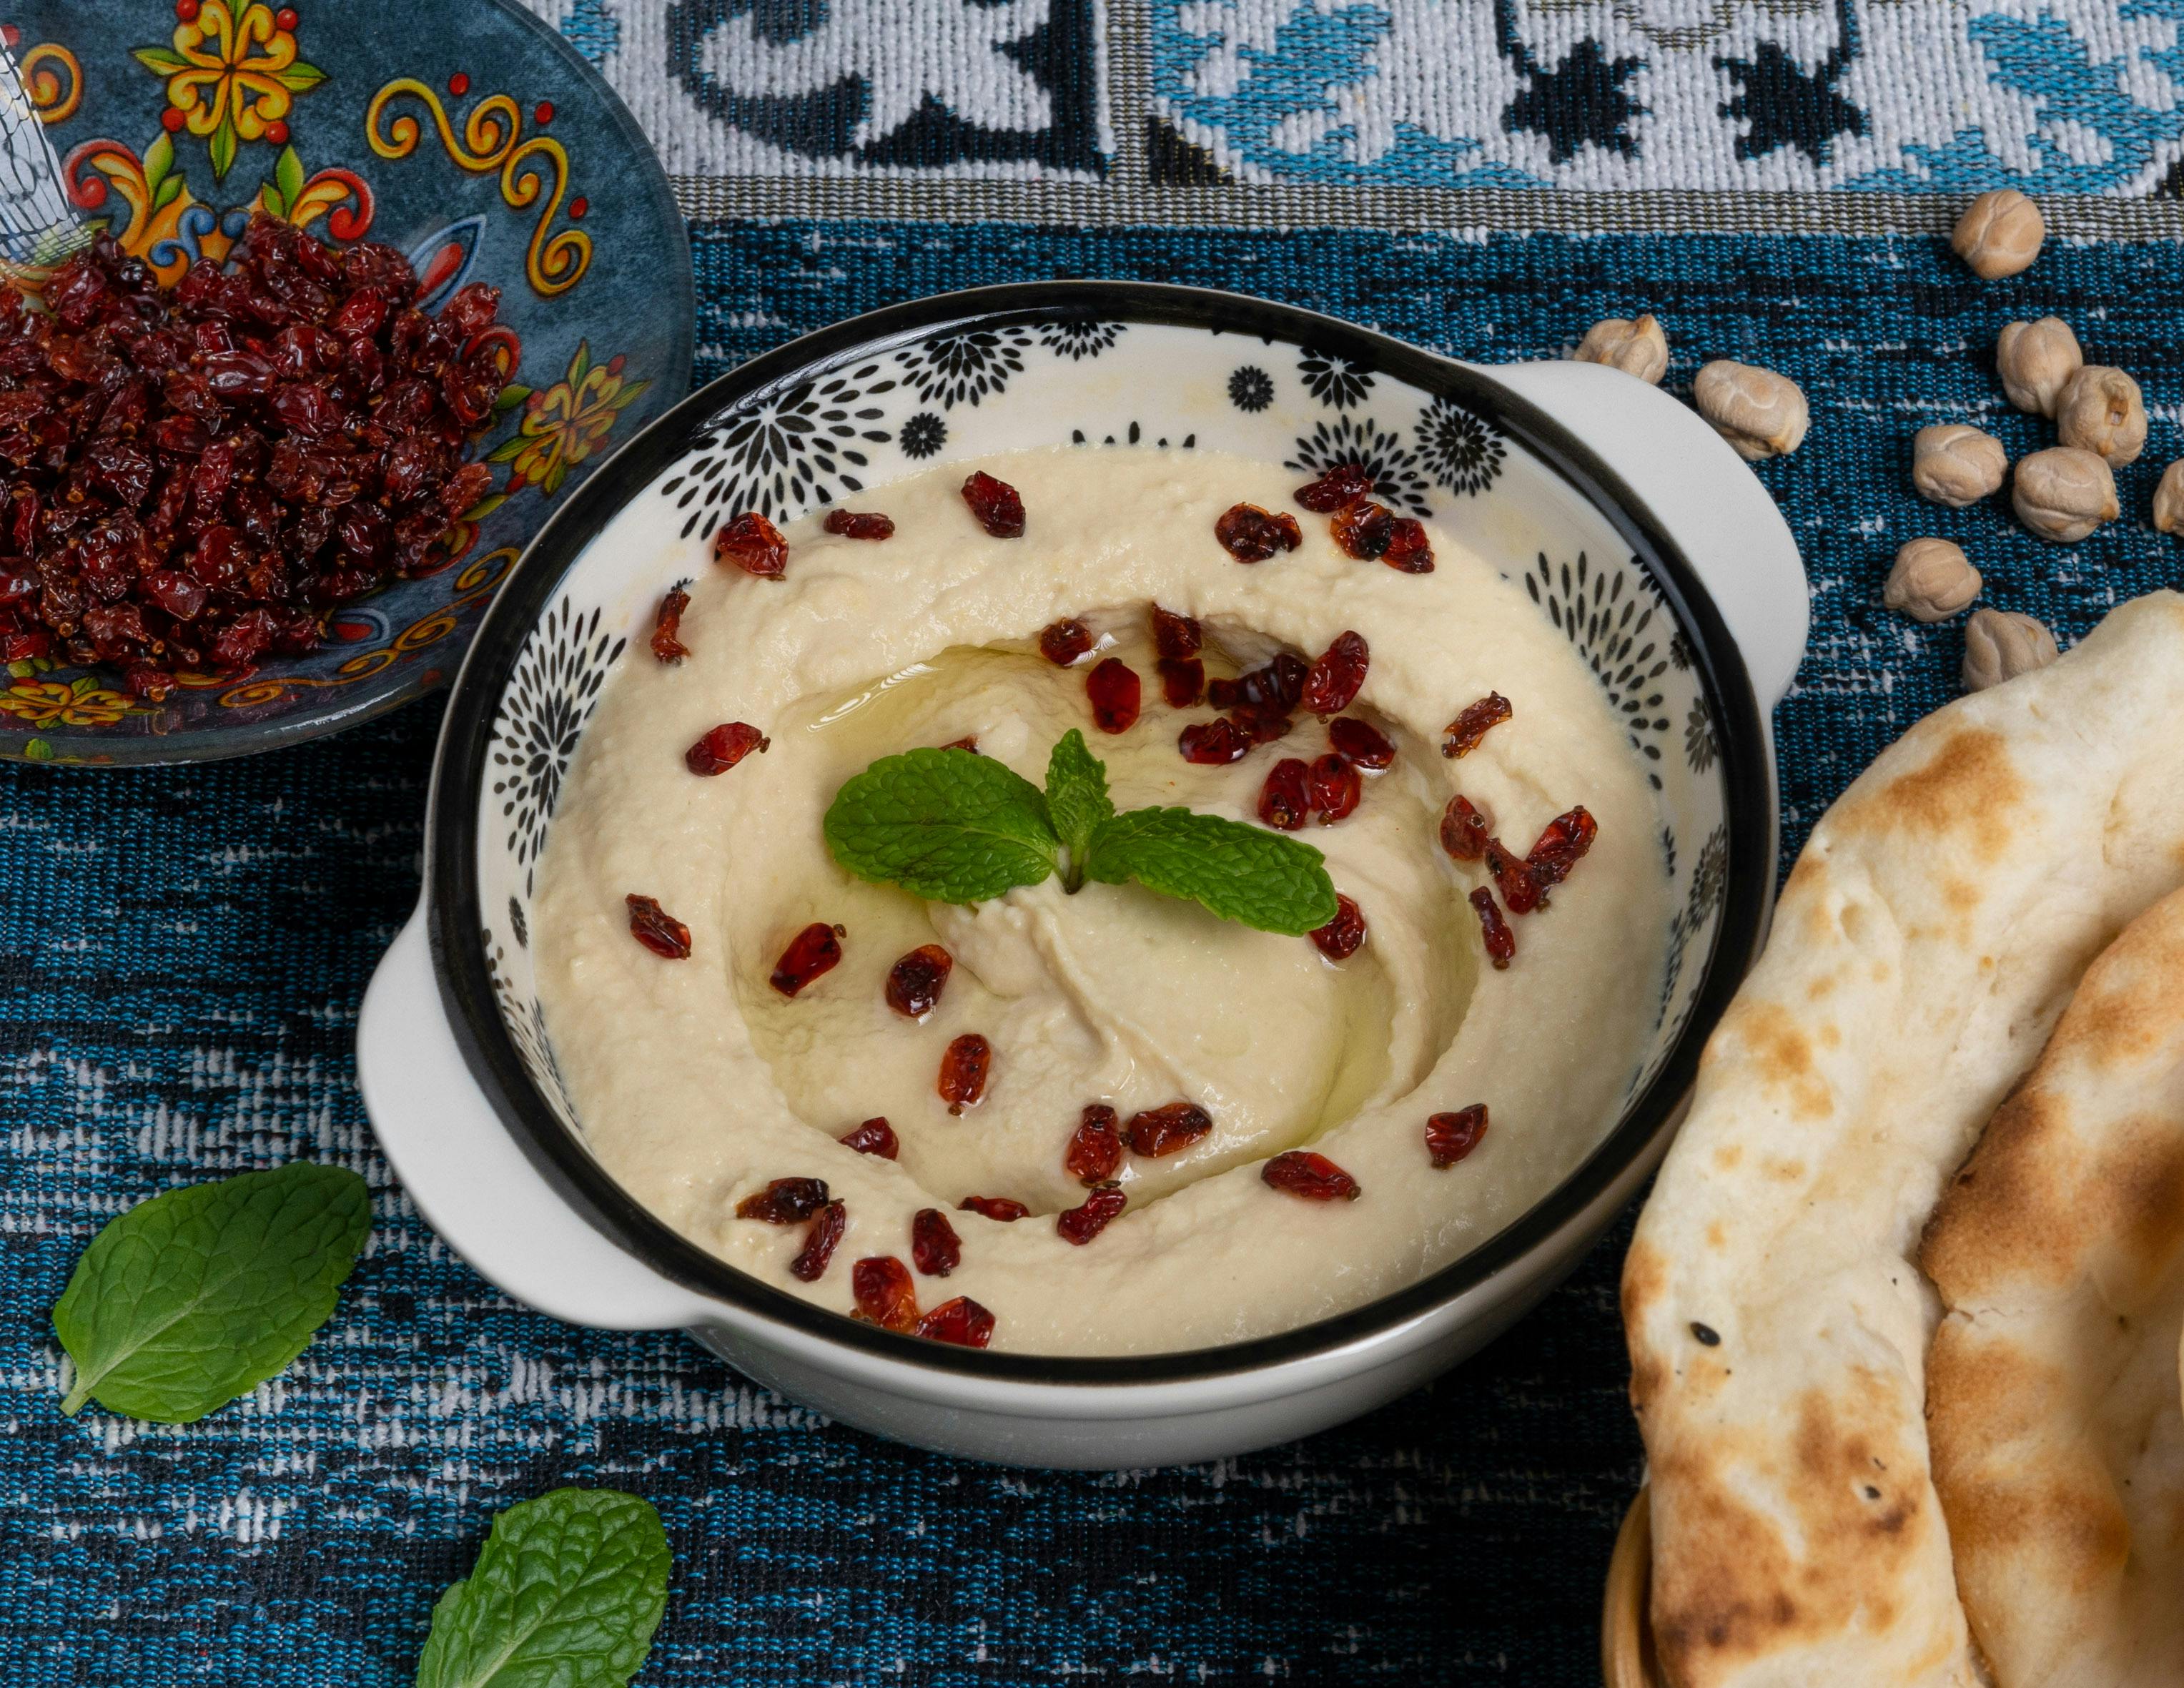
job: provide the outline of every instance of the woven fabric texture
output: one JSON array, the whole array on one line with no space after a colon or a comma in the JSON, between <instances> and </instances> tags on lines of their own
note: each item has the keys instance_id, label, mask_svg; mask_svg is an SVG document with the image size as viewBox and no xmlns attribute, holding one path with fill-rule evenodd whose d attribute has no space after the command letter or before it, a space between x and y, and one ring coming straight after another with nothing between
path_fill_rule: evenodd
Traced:
<instances>
[{"instance_id":1,"label":"woven fabric texture","mask_svg":"<svg viewBox=\"0 0 2184 1688\"><path fill-rule=\"evenodd\" d=\"M391 1180L359 1110L350 1060L357 1003L370 968L412 905L435 705L328 741L249 761L131 774L0 767L0 1682L34 1688L190 1683L391 1688L410 1682L434 1598L468 1566L495 1510L562 1483L615 1484L659 1505L677 1556L666 1620L640 1682L655 1688L902 1683L922 1688L1128 1680L1588 1687L1597 1681L1597 1605L1611 1539L1641 1473L1613 1293L1627 1218L1535 1315L1457 1373L1361 1422L1296 1446L1197 1469L1105 1476L1006 1472L899 1449L827 1424L755 1389L682 1338L575 1330L514 1306L452 1259ZM1676 347L1672 388L1717 354L1770 363L1805 385L1814 416L1804 449L1758 471L1789 515L1814 577L1814 639L1795 691L1779 712L1787 851L1880 746L1957 689L1959 627L1919 627L1880 610L1878 588L1897 545L1927 532L1962 540L1987 575L1987 602L2039 615L2068 643L2121 598L2178 580L2176 550L2142 519L2159 466L2178 453L2184 269L2172 244L2059 246L2025 277L1981 287L1929 236L1403 234L1321 226L1287 231L952 220L799 220L777 212L697 227L701 376L856 310L949 287L1055 276L1118 275L1227 287L1324 309L1488 364L1559 354L1599 315L1656 310ZM89 1237L127 1205L178 1183L302 1156L355 1167L373 1186L376 1229L338 1314L287 1375L194 1427L170 1429L57 1411L61 1361L47 1313ZM1906 475L1910 433L1929 421L1975 421L2024 451L2041 430L2001 404L1987 349L2003 321L2053 309L2075 319L2092 356L2137 374L2155 411L2146 460L2119 476L2127 518L2071 549L2034 541L1994 504L1951 513L1915 501ZM824 6L539 0L595 58L677 19L794 19ZM1084 120L1098 158L1114 127L1099 104Z\"/></svg>"}]
</instances>

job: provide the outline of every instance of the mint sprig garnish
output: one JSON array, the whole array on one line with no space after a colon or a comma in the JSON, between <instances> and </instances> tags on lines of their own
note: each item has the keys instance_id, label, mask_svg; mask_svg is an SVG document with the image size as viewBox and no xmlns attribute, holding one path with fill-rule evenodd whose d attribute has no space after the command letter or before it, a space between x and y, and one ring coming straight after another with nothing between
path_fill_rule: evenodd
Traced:
<instances>
[{"instance_id":1,"label":"mint sprig garnish","mask_svg":"<svg viewBox=\"0 0 2184 1688\"><path fill-rule=\"evenodd\" d=\"M497 1518L469 1577L451 1585L437 1602L415 1680L418 1688L625 1688L644 1663L664 1609L671 1560L669 1544L655 1508L636 1496L616 1490L564 1488L510 1507Z\"/></svg>"},{"instance_id":2,"label":"mint sprig garnish","mask_svg":"<svg viewBox=\"0 0 2184 1688\"><path fill-rule=\"evenodd\" d=\"M192 1423L286 1369L328 1318L369 1232L370 1204L364 1179L343 1168L294 1162L276 1169L180 1187L142 1202L106 1224L81 1257L52 1315L55 1330L74 1364L74 1379L61 1410L71 1416L91 1399L125 1416L166 1423Z\"/></svg>"},{"instance_id":3,"label":"mint sprig garnish","mask_svg":"<svg viewBox=\"0 0 2184 1688\"><path fill-rule=\"evenodd\" d=\"M1057 742L1050 756L1045 794L1046 812L1057 838L1069 855L1064 870L1068 888L1073 891L1082 883L1093 840L1100 827L1114 817L1116 811L1107 788L1104 764L1091 755L1081 732L1072 729Z\"/></svg>"},{"instance_id":4,"label":"mint sprig garnish","mask_svg":"<svg viewBox=\"0 0 2184 1688\"><path fill-rule=\"evenodd\" d=\"M1337 915L1335 894L1319 850L1280 833L1178 807L1139 809L1117 816L1100 828L1086 865L1086 877L1106 883L1135 882L1163 894L1195 901L1223 919L1273 932L1301 935L1326 924Z\"/></svg>"},{"instance_id":5,"label":"mint sprig garnish","mask_svg":"<svg viewBox=\"0 0 2184 1688\"><path fill-rule=\"evenodd\" d=\"M1104 764L1091 755L1080 731L1072 730L1053 748L1045 792L990 758L921 749L880 760L844 784L824 818L824 834L837 863L860 878L900 886L931 900L961 903L986 900L1060 872L1072 893L1088 880L1114 883L1133 881L1158 893L1198 902L1217 916L1262 930L1299 936L1327 923L1337 912L1335 894L1319 850L1275 832L1180 808L1150 808L1117 813L1108 790Z\"/></svg>"},{"instance_id":6,"label":"mint sprig garnish","mask_svg":"<svg viewBox=\"0 0 2184 1688\"><path fill-rule=\"evenodd\" d=\"M878 760L845 783L824 817L824 836L837 861L862 878L896 884L930 900L965 904L998 897L1016 886L1039 883L1056 871L1061 845L1039 789L993 758L938 749L919 749Z\"/></svg>"}]
</instances>

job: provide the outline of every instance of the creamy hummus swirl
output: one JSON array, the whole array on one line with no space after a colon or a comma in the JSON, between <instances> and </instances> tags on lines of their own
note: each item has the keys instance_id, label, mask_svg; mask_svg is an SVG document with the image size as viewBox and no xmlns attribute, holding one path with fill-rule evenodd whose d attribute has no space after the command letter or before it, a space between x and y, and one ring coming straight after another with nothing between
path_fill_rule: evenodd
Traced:
<instances>
[{"instance_id":1,"label":"creamy hummus swirl","mask_svg":"<svg viewBox=\"0 0 2184 1688\"><path fill-rule=\"evenodd\" d=\"M1415 1280L1512 1221L1574 1165L1613 1123L1654 1014L1669 916L1658 818L1641 765L1600 687L1572 647L1496 569L1435 530L1436 571L1418 577L1344 556L1308 512L1300 550L1245 566L1215 542L1214 520L1238 500L1293 511L1294 472L1200 452L1068 449L1000 456L982 465L1021 490L1028 515L1022 538L989 538L962 503L962 465L884 487L855 503L894 517L894 538L871 543L793 526L787 579L770 582L720 568L642 505L595 543L659 546L661 572L695 572L677 667L633 649L610 679L571 767L541 863L535 922L539 986L556 1056L594 1152L635 1196L705 1248L772 1284L846 1313L857 1258L911 1256L911 1216L941 1208L962 1240L961 1265L916 1283L922 1306L967 1294L996 1314L994 1347L1053 1353L1158 1352L1265 1335L1350 1308ZM1036 783L1059 736L1083 728L1123 808L1169 803L1251 822L1268 768L1328 748L1317 721L1222 769L1184 762L1176 732L1213 711L1165 708L1145 629L1149 603L1201 621L1214 671L1249 668L1284 647L1312 657L1345 629L1366 637L1372 665L1357 708L1398 747L1351 817L1303 832L1371 925L1365 948L1337 965L1306 939L1252 931L1135 886L1042 884L972 908L943 906L850 877L828 856L820 821L842 783L882 755L967 738ZM1485 877L1439 849L1439 814L1460 788L1520 853L1552 817L1581 802L1599 821L1598 841L1546 911L1515 921L1518 956L1505 972L1486 967L1467 893ZM1181 1100L1206 1109L1214 1129L1179 1154L1123 1161L1124 1214L1085 1246L1063 1240L1051 1216L1084 1198L1061 1158L1085 1104L1104 1101L1122 1115ZM833 1267L811 1285L788 1275L802 1231L733 1217L739 1199L786 1176L824 1178L849 1221ZM1334 1160L1363 1187L1357 1201L1308 1204L1268 1187L1266 1157L1306 1145ZM937 1010L917 1022L889 1010L882 987L898 956L937 941L956 963ZM787 940L814 920L844 928L842 964L790 1000L767 983ZM1142 675L1145 713L1125 734L1094 730L1083 676L1110 654ZM967 1031L988 1038L994 1061L983 1100L954 1117L934 1088L944 1049ZM772 748L715 778L692 776L682 753L710 727L738 719L768 733ZM1423 1141L1429 1115L1488 1103L1493 1126L1468 1161L1435 1171ZM692 930L692 958L666 963L631 939L624 896L652 895ZM1460 762L1438 753L1441 727L1490 689L1511 699L1515 716ZM1036 655L1038 631L1065 616L1087 621L1105 648L1068 671ZM892 1123L900 1160L861 1156L834 1139L875 1115ZM964 1195L1007 1196L1033 1211L1013 1224L956 1210Z\"/></svg>"}]
</instances>

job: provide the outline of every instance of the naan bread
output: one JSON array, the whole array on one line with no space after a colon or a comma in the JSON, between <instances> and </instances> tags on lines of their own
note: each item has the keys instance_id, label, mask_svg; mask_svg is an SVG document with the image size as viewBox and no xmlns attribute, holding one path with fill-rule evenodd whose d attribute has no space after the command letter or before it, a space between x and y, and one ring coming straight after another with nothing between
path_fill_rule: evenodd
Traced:
<instances>
[{"instance_id":1,"label":"naan bread","mask_svg":"<svg viewBox=\"0 0 2184 1688\"><path fill-rule=\"evenodd\" d=\"M1911 1258L1942 1189L2011 1085L2029 1068L2087 965L2131 919L2184 882L2184 598L2162 592L2122 606L2060 661L1936 710L1882 755L1818 825L1782 894L1768 950L1708 1045L1690 1117L1666 1162L1624 1266L1624 1296L1636 1407L1650 1458L1655 1548L1652 1617L1664 1671L1678 1688L1876 1688L1977 1681L1943 1518L1928 1470L1924 1359L1939 1306Z\"/></svg>"},{"instance_id":2,"label":"naan bread","mask_svg":"<svg viewBox=\"0 0 2184 1688\"><path fill-rule=\"evenodd\" d=\"M1930 1222L1920 1262L1947 1309L1928 1353L1927 1413L1934 1476L1953 1545L1957 1584L1977 1645L2000 1688L2173 1688L2184 1682L2184 1412L2179 1407L2177 1352L2184 1321L2184 893L2142 914L2089 969L2031 1076L2000 1108Z\"/></svg>"}]
</instances>

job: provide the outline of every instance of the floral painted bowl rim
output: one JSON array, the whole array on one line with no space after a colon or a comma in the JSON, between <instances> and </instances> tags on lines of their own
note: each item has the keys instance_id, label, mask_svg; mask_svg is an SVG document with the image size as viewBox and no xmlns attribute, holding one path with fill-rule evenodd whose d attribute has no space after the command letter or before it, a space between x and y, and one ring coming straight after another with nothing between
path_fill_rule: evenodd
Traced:
<instances>
[{"instance_id":1,"label":"floral painted bowl rim","mask_svg":"<svg viewBox=\"0 0 2184 1688\"><path fill-rule=\"evenodd\" d=\"M117 739L71 727L21 727L0 715L0 760L44 766L117 770L188 766L259 755L321 738L359 726L448 686L469 644L458 627L445 662L390 665L383 671L393 684L316 691L321 707L298 706L256 721L214 721L146 740ZM696 287L688 230L665 166L642 125L611 84L566 38L519 0L483 0L499 16L543 47L561 71L599 102L600 120L632 154L627 190L648 200L672 261L655 281L660 305L671 312L668 357L655 380L677 388L691 379L696 345ZM376 605L411 582L398 580L354 604L360 608ZM509 549L526 548L557 512L549 509L532 532ZM94 754L53 755L55 749L82 749ZM504 588L515 571L512 564L499 580ZM147 755L136 753L143 742L160 747ZM652 421L656 423L676 413L671 406ZM435 613L455 613L452 604L439 604ZM41 741L50 748L42 755L30 748ZM444 574L452 583L460 571L451 566Z\"/></svg>"},{"instance_id":2,"label":"floral painted bowl rim","mask_svg":"<svg viewBox=\"0 0 2184 1688\"><path fill-rule=\"evenodd\" d=\"M830 1344L947 1373L1051 1384L1129 1386L1232 1376L1334 1352L1384 1334L1461 1297L1547 1243L1611 1188L1672 1124L1696 1076L1700 1053L1763 940L1774 867L1772 759L1764 719L1736 640L1694 567L1643 499L1562 423L1481 370L1322 314L1243 295L1161 283L1093 280L1017 283L955 292L875 310L795 339L716 379L632 437L541 527L480 624L450 692L431 780L424 874L428 942L443 1008L466 1066L518 1147L565 1202L638 1262L696 1293ZM1612 525L1653 578L1691 643L1694 665L1719 727L1729 853L1721 911L1689 1016L1652 1077L1587 1156L1512 1223L1415 1283L1340 1314L1270 1336L1218 1346L1128 1357L1056 1357L972 1350L905 1339L808 1302L724 1262L668 1226L621 1188L538 1092L501 1017L484 946L477 854L493 723L528 637L591 541L729 409L857 355L937 331L983 331L1061 318L1158 324L1306 345L1352 358L1429 393L1452 398L1540 460Z\"/></svg>"}]
</instances>

